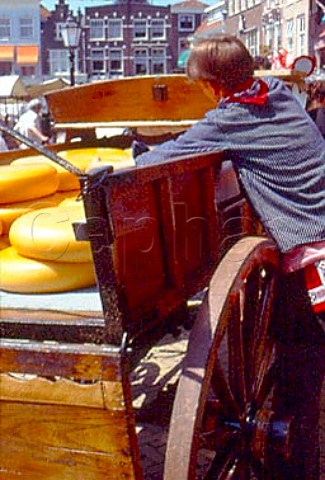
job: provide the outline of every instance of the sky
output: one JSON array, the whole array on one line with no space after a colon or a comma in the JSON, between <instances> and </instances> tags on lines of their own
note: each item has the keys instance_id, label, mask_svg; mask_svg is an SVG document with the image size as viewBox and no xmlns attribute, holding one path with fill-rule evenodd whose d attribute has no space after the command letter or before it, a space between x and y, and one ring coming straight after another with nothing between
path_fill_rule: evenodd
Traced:
<instances>
[{"instance_id":1,"label":"sky","mask_svg":"<svg viewBox=\"0 0 325 480\"><path fill-rule=\"evenodd\" d=\"M73 11L77 11L79 8L83 9L84 7L91 6L103 5L112 3L111 1L103 0L66 0L65 3L70 5L70 7ZM166 5L178 3L183 0L151 0L152 5ZM40 0L41 4L50 10L53 10L55 5L58 3L58 0ZM199 0L205 3L210 5L216 2L214 0Z\"/></svg>"}]
</instances>

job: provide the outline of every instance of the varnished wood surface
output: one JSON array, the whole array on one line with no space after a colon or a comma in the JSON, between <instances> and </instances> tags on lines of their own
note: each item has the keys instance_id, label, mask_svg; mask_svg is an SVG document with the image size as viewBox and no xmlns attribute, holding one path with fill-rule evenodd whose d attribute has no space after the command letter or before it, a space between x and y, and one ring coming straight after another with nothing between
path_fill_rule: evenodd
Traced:
<instances>
[{"instance_id":1,"label":"varnished wood surface","mask_svg":"<svg viewBox=\"0 0 325 480\"><path fill-rule=\"evenodd\" d=\"M0 368L2 373L11 372L31 374L43 376L59 376L63 378L71 378L89 381L108 380L113 381L120 378L121 350L105 345L83 345L52 342L36 342L20 340L11 340L1 339L0 362Z\"/></svg>"},{"instance_id":2,"label":"varnished wood surface","mask_svg":"<svg viewBox=\"0 0 325 480\"><path fill-rule=\"evenodd\" d=\"M128 422L126 411L122 409L124 399L114 391L114 402L120 401L119 408L108 409L91 406L87 407L79 405L54 405L53 398L49 404L28 401L28 383L25 390L21 389L21 398L16 394L16 401L4 401L0 403L1 415L1 431L0 446L1 464L0 477L6 479L32 478L34 480L66 480L85 479L89 480L112 479L120 480L140 478L140 465L138 460L134 465L134 457L137 451L137 445L131 445ZM52 389L48 384L47 389Z\"/></svg>"},{"instance_id":3,"label":"varnished wood surface","mask_svg":"<svg viewBox=\"0 0 325 480\"><path fill-rule=\"evenodd\" d=\"M122 79L102 81L78 86L64 90L52 92L45 96L52 116L56 123L97 122L122 122L126 127L128 121L176 121L195 119L201 118L204 113L215 106L215 102L208 97L196 83L190 81L183 75L164 75L157 77L152 76L142 77L131 77ZM166 100L155 99L154 89L158 86L165 86L167 90Z\"/></svg>"},{"instance_id":4,"label":"varnished wood surface","mask_svg":"<svg viewBox=\"0 0 325 480\"><path fill-rule=\"evenodd\" d=\"M2 340L0 365L3 372L0 376L0 479L66 480L85 479L93 480L108 479L141 479L141 470L133 415L127 359L120 351L114 351L108 346L61 344L54 342L30 342L14 340Z\"/></svg>"}]
</instances>

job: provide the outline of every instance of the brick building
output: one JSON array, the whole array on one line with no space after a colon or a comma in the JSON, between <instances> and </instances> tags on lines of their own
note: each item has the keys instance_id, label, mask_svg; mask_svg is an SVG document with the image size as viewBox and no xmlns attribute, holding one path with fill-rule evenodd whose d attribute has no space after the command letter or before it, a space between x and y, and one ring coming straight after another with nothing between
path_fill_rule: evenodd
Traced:
<instances>
[{"instance_id":1,"label":"brick building","mask_svg":"<svg viewBox=\"0 0 325 480\"><path fill-rule=\"evenodd\" d=\"M82 31L79 45L76 51L75 60L76 81L80 82L99 79L138 75L162 74L171 73L177 70L177 61L180 54L188 47L188 38L192 36L202 22L207 5L197 0L188 0L169 6L157 6L146 0L117 0L111 4L86 8L83 16L79 12L74 18L81 27ZM42 22L42 71L44 76L68 76L69 67L68 52L63 43L61 33L62 25L66 20L70 12L67 0L59 0L54 10L49 17Z\"/></svg>"}]
</instances>

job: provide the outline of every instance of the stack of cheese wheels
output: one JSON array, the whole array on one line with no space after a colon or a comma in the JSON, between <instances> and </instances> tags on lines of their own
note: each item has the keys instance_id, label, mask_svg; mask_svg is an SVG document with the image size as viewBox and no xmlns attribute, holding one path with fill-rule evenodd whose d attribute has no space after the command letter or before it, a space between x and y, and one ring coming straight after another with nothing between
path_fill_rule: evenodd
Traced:
<instances>
[{"instance_id":1,"label":"stack of cheese wheels","mask_svg":"<svg viewBox=\"0 0 325 480\"><path fill-rule=\"evenodd\" d=\"M11 162L11 165L49 165L56 169L58 176L59 180L57 190L59 192L63 192L80 189L80 185L78 177L72 173L62 166L56 163L50 159L44 156L32 156L18 159Z\"/></svg>"},{"instance_id":2,"label":"stack of cheese wheels","mask_svg":"<svg viewBox=\"0 0 325 480\"><path fill-rule=\"evenodd\" d=\"M83 203L76 200L80 192L80 186L78 177L44 156L32 156L17 159L8 166L0 167L0 262L1 268L0 289L18 293L45 293L67 291L91 286L95 284L95 276L90 246L89 242L76 241L72 223L84 221ZM62 151L57 154L81 170L86 172L100 163L112 165L116 169L134 165L131 149L105 148L86 148Z\"/></svg>"},{"instance_id":3,"label":"stack of cheese wheels","mask_svg":"<svg viewBox=\"0 0 325 480\"><path fill-rule=\"evenodd\" d=\"M26 201L20 202L15 202L3 204L0 204L0 220L2 224L2 234L8 234L10 228L12 224L16 219L25 214L31 211L37 210L42 208L53 207L59 205L63 200L71 198L76 199L79 195L79 191L70 191L66 192L55 192L54 194L44 197Z\"/></svg>"},{"instance_id":4,"label":"stack of cheese wheels","mask_svg":"<svg viewBox=\"0 0 325 480\"><path fill-rule=\"evenodd\" d=\"M0 166L0 204L19 202L36 199L50 195L57 191L59 179L56 169L49 165L41 164L39 165L10 165Z\"/></svg>"},{"instance_id":5,"label":"stack of cheese wheels","mask_svg":"<svg viewBox=\"0 0 325 480\"><path fill-rule=\"evenodd\" d=\"M13 223L9 233L9 238L11 246L0 251L1 274L0 279L0 288L6 291L21 293L46 293L67 291L91 286L95 284L95 275L89 241L76 241L72 223L85 221L83 206L82 202L76 202L73 206L66 207L62 206L47 208L27 213L19 218Z\"/></svg>"},{"instance_id":6,"label":"stack of cheese wheels","mask_svg":"<svg viewBox=\"0 0 325 480\"><path fill-rule=\"evenodd\" d=\"M134 162L132 158L132 153L131 149L107 148L93 148L75 149L58 152L59 157L60 156L77 167L81 170L88 171L92 164L99 162L104 165L112 165L114 169L118 169L133 166Z\"/></svg>"}]
</instances>

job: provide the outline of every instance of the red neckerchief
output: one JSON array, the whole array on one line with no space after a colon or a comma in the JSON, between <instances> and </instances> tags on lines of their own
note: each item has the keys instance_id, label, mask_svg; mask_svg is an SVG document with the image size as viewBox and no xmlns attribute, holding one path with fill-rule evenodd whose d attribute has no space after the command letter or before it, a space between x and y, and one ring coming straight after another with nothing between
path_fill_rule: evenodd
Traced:
<instances>
[{"instance_id":1,"label":"red neckerchief","mask_svg":"<svg viewBox=\"0 0 325 480\"><path fill-rule=\"evenodd\" d=\"M265 105L266 101L267 101L269 89L267 83L261 79L249 78L245 83L241 85L236 89L232 91L230 95L221 99L218 105L225 103L239 103L261 105Z\"/></svg>"}]
</instances>

